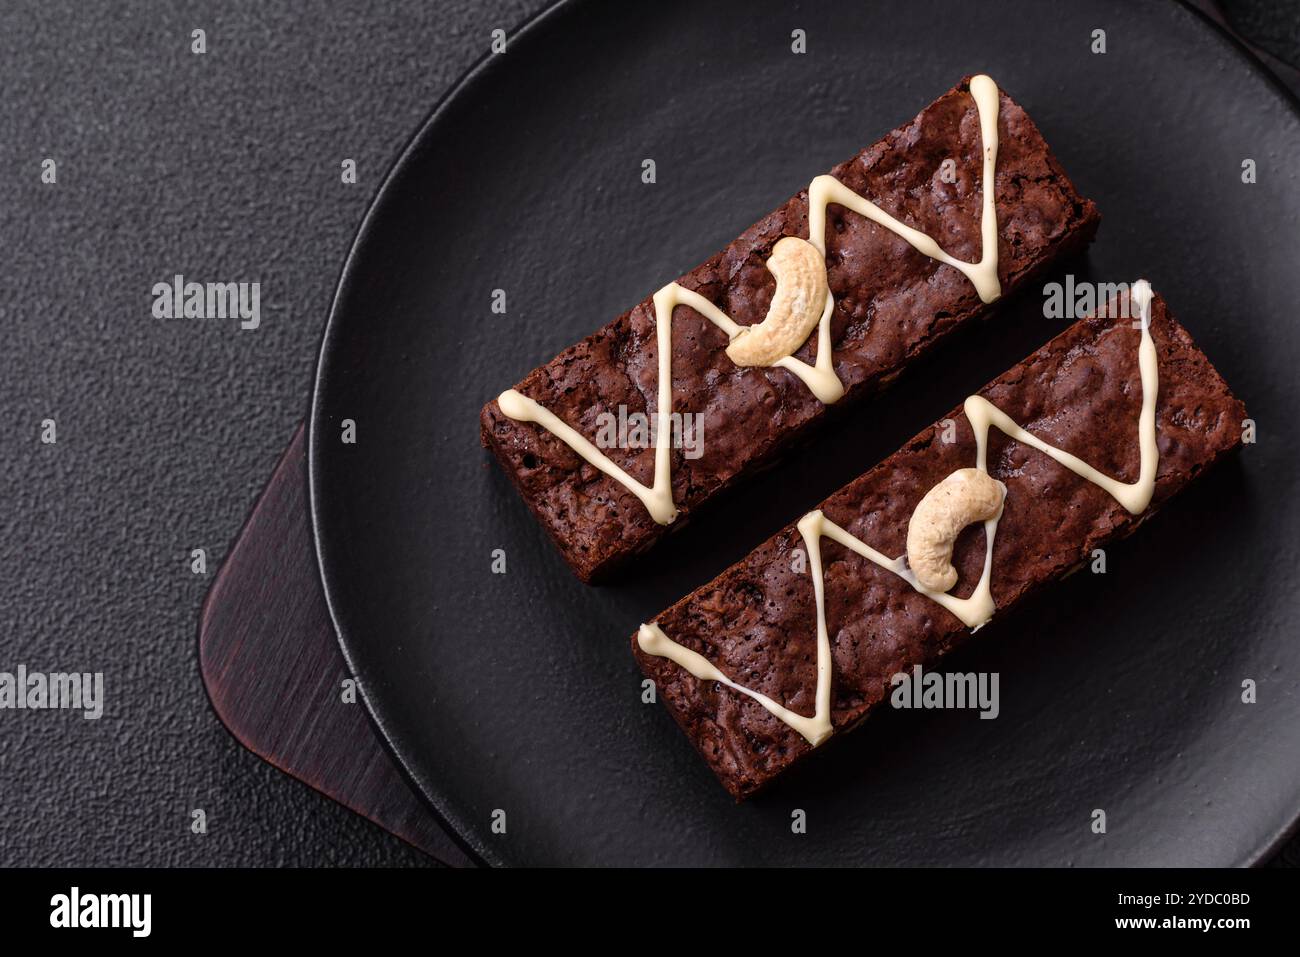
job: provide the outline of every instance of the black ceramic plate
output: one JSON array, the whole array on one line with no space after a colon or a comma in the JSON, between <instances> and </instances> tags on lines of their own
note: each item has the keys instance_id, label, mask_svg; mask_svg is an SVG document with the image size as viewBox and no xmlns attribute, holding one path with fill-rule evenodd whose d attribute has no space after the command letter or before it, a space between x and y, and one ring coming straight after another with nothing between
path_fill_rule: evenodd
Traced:
<instances>
[{"instance_id":1,"label":"black ceramic plate","mask_svg":"<svg viewBox=\"0 0 1300 957\"><path fill-rule=\"evenodd\" d=\"M428 800L483 860L496 863L770 864L1239 864L1255 861L1285 833L1300 806L1296 456L1300 195L1300 122L1292 102L1225 36L1176 3L745 3L563 4L511 35L506 54L486 57L433 112L384 185L346 263L323 344L311 425L311 496L323 580L345 652L383 735ZM574 579L478 440L478 409L489 398L719 247L811 178L914 114L966 73L986 71L1030 112L1079 187L1104 213L1098 240L1075 274L1113 282L1148 275L1257 419L1259 440L1110 554L1107 575L1082 574L978 636L950 666L1001 673L1001 717L981 722L973 712L882 712L752 803L734 805L659 705L645 705L627 640L636 626L717 572L1058 331L1033 290L870 406L667 542L627 580L592 589ZM657 184L641 183L642 159L657 161ZM807 811L807 834L791 834L794 808ZM806 30L808 53L791 53L792 30ZM341 420L356 421L356 444L340 442ZM1242 183L1242 160L1257 162L1258 182ZM1107 812L1107 833L1091 832L1093 809ZM505 550L507 574L491 573L493 550ZM1257 682L1258 704L1241 703L1245 680ZM506 315L490 310L494 289L506 290ZM1106 30L1106 53L1091 53L1093 30ZM506 834L493 833L495 811L505 810Z\"/></svg>"}]
</instances>

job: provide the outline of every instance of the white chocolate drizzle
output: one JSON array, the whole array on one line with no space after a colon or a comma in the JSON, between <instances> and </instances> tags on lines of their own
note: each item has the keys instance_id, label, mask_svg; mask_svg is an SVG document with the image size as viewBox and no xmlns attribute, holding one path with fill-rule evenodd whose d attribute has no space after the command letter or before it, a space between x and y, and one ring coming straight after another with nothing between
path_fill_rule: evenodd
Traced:
<instances>
[{"instance_id":1,"label":"white chocolate drizzle","mask_svg":"<svg viewBox=\"0 0 1300 957\"><path fill-rule=\"evenodd\" d=\"M996 608L991 592L994 544L1000 514L984 522L985 555L981 577L971 595L965 599L922 587L903 555L890 559L823 515L818 509L804 515L797 526L807 549L817 611L817 664L816 713L810 718L792 712L762 694L737 684L699 654L673 641L655 623L641 625L637 643L644 654L670 659L701 680L716 680L754 699L816 747L831 735L830 711L831 673L831 649L826 620L820 539L825 536L902 579L915 590L945 608L969 628L977 630L991 619ZM1134 483L1122 483L1104 474L1077 457L1046 442L1026 430L990 402L977 394L966 398L963 409L976 439L976 469L987 474L988 437L992 428L1050 457L1073 473L1105 491L1131 514L1139 514L1148 507L1154 492L1159 456L1155 418L1158 389L1158 356L1150 331L1151 286L1141 279L1131 286L1130 301L1138 304L1141 334L1138 355L1143 397L1138 426L1140 457L1139 477Z\"/></svg>"},{"instance_id":2,"label":"white chocolate drizzle","mask_svg":"<svg viewBox=\"0 0 1300 957\"><path fill-rule=\"evenodd\" d=\"M536 423L569 446L576 454L635 494L657 524L671 524L678 515L671 488L671 330L674 307L682 304L695 310L727 334L730 344L756 326L740 326L705 297L672 281L654 295L658 364L656 454L653 481L649 487L633 478L592 443L537 402L510 388L497 397L502 412L512 420ZM822 269L825 274L827 207L834 202L860 214L897 235L926 256L959 270L970 280L983 303L994 302L1001 294L998 272L998 226L995 197L995 176L998 146L999 89L990 77L978 74L968 84L979 114L982 142L982 174L981 259L975 263L963 262L946 253L932 237L904 224L829 175L816 176L808 188L809 242L822 257ZM841 398L845 390L833 367L830 323L835 300L827 288L824 308L817 324L817 348L813 366L787 353L769 364L795 374L819 401L829 405Z\"/></svg>"}]
</instances>

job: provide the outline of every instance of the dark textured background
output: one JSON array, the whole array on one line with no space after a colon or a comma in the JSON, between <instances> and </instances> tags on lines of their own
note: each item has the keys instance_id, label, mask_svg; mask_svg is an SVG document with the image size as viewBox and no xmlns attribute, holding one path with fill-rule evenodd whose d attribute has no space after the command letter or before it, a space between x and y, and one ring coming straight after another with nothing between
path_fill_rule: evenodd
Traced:
<instances>
[{"instance_id":1,"label":"dark textured background","mask_svg":"<svg viewBox=\"0 0 1300 957\"><path fill-rule=\"evenodd\" d=\"M0 865L370 865L422 863L423 856L242 750L212 715L198 676L195 639L198 610L216 567L305 409L318 339L339 267L369 198L398 150L439 96L486 48L492 28L510 28L545 3L534 0L480 0L465 4L383 3L161 2L111 5L72 0L6 0L0 11L0 236L7 261L0 276L0 644L0 669L104 671L108 705L97 723L66 712L0 712ZM151 286L179 272L199 281L261 281L262 328L243 332L233 320L166 322L150 317ZM1276 56L1300 63L1300 4L1260 0L1226 0L1228 19ZM209 550L209 576L191 575L187 555L194 546ZM58 420L58 445L40 445L37 432L44 417ZM346 156L358 160L359 184L341 185L338 165ZM48 156L58 161L58 185L40 183L40 162ZM188 48L194 27L207 30L208 53L195 57ZM189 811L205 808L210 833L190 834Z\"/></svg>"}]
</instances>

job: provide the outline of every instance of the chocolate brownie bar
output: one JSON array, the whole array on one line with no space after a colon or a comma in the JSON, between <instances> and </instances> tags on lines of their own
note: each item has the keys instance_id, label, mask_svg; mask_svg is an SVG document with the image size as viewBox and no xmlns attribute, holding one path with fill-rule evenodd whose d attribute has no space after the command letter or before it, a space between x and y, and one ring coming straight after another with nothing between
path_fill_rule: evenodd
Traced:
<instances>
[{"instance_id":1,"label":"chocolate brownie bar","mask_svg":"<svg viewBox=\"0 0 1300 957\"><path fill-rule=\"evenodd\" d=\"M715 579L666 610L632 639L633 652L671 714L727 789L738 799L750 796L815 748L811 741L850 729L891 693L891 676L931 664L965 639L982 615L962 621L905 577L916 565L909 532L917 532L917 506L948 478L977 464L976 424L990 407L974 398L916 436L889 458L827 499L800 525L838 527L898 564L893 571L833 538L807 539L793 523ZM995 623L1029 594L1077 569L1095 549L1129 534L1209 466L1240 444L1245 410L1158 296L1149 304L1150 357L1159 388L1148 391L1140 366L1140 342L1148 341L1129 319L1082 319L978 393L1042 442L1072 454L1121 485L1113 489L1126 503L1024 440L1008 438L996 425L987 437L987 474L1006 488L988 562ZM956 538L951 562L959 577L949 597L977 594L985 566L987 536L975 521ZM663 654L665 640L700 657L685 662L700 674L711 668L805 723L797 728L739 689L700 678ZM820 564L827 655L820 659L815 565ZM817 708L822 664L828 667L824 708ZM1142 430L1151 438L1145 472L1139 438ZM1154 394L1153 417L1142 419L1146 396ZM1115 317L1126 296L1110 302L1104 313ZM819 711L829 724L812 729Z\"/></svg>"},{"instance_id":2,"label":"chocolate brownie bar","mask_svg":"<svg viewBox=\"0 0 1300 957\"><path fill-rule=\"evenodd\" d=\"M644 500L536 421L521 420L525 400L552 414L594 450L603 422L639 414L655 419L659 410L656 306L653 296L527 376L510 392L515 418L496 399L481 412L482 437L580 579L594 581L686 521L709 500L753 472L824 419L828 406L786 365L740 365L729 357L729 342L743 341L698 310L710 306L758 342L752 328L781 305L768 265L778 241L809 245L809 191L805 189L744 232L740 238L678 280L683 296L698 293L697 306L671 307L671 412L703 417L701 456L677 446L668 450L664 513L653 516ZM895 218L895 230L831 200L825 207L822 277L834 309L825 318L834 374L844 391L834 407L847 406L886 386L912 361L992 308L961 268L981 260L985 156L982 115L970 84L986 80L996 102L993 205L996 212L996 279L1006 294L1030 282L1054 262L1087 246L1099 224L1098 210L1075 190L1026 112L984 76L965 80L885 138L830 172L836 181ZM601 447L598 453L636 482L652 487L657 472L655 447ZM924 254L900 233L909 227L929 235L959 266ZM802 331L793 358L811 365L820 351L819 333Z\"/></svg>"}]
</instances>

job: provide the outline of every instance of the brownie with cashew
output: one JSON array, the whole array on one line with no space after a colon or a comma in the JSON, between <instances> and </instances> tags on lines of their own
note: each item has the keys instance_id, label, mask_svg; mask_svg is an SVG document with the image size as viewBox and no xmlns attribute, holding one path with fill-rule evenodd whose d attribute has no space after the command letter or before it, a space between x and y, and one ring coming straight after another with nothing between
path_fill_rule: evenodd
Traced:
<instances>
[{"instance_id":1,"label":"brownie with cashew","mask_svg":"<svg viewBox=\"0 0 1300 957\"><path fill-rule=\"evenodd\" d=\"M506 413L495 398L481 409L481 437L579 579L589 582L605 577L812 432L832 410L848 409L889 385L916 359L994 310L959 269L922 253L897 233L837 203L826 208L823 273L834 305L828 321L834 372L843 396L826 405L788 366L745 364L768 362L773 340L789 330L776 324L761 336L729 337L727 331L689 304L677 305L671 321L671 412L702 417L704 440L696 455L679 446L668 450L671 521L653 514L635 492L545 427ZM890 134L831 171L832 177L906 226L933 237L944 252L967 264L981 260L984 157L980 114L969 77ZM1003 91L996 94L998 145L993 186L997 224L997 277L1003 297L1032 282L1054 264L1087 246L1099 223L1097 208L1075 189L1028 114ZM512 391L535 402L592 447L607 416L657 413L659 363L655 298L649 297L602 329L525 376ZM802 190L722 250L677 280L687 295L697 294L740 327L758 326L772 310L778 287L769 264L782 239L809 237L809 191ZM599 452L624 475L648 488L656 483L655 447L600 447ZM808 338L792 357L811 366L819 351L819 334L800 322L799 334Z\"/></svg>"},{"instance_id":2,"label":"brownie with cashew","mask_svg":"<svg viewBox=\"0 0 1300 957\"><path fill-rule=\"evenodd\" d=\"M850 730L890 696L892 676L932 664L972 635L971 627L908 580L902 558L918 554L908 540L909 524L928 493L954 481L966 482L977 461L976 437L966 411L983 407L976 399L957 408L810 512L899 563L893 572L837 540L821 537L818 547L823 595L818 601L805 519L786 527L736 564L653 619L660 644L647 645L634 634L631 649L665 707L727 790L739 800L754 794L817 749L798 725L819 712L819 605L829 644L829 697L824 741ZM1152 492L1134 513L1104 489L1031 444L996 430L989 432L985 479L1006 488L984 504L981 489L971 489L957 525L971 522L953 539L944 538L940 566L950 561L957 578L935 584L960 599L975 593L988 559L994 629L1023 601L1088 562L1094 551L1132 533L1201 474L1241 444L1245 409L1158 295L1151 301L1149 326L1158 377L1154 414L1154 478L1143 484L1140 427L1145 390L1140 360L1141 334L1127 318L1083 319L977 393L1041 442L1069 454L1119 483L1122 496L1143 485ZM1001 508L990 558L982 520L993 516ZM670 638L690 668L659 653ZM1144 570L1156 587L1160 569ZM1121 313L1116 299L1105 314Z\"/></svg>"}]
</instances>

